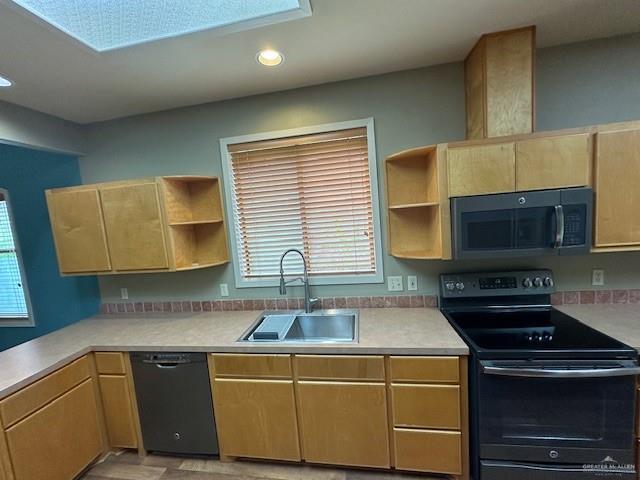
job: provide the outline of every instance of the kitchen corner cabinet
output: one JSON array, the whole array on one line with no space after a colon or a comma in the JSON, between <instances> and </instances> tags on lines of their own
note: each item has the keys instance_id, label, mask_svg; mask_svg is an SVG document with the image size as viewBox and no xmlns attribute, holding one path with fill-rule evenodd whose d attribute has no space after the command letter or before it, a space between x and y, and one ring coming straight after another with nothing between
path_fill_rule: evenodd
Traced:
<instances>
[{"instance_id":1,"label":"kitchen corner cabinet","mask_svg":"<svg viewBox=\"0 0 640 480\"><path fill-rule=\"evenodd\" d=\"M219 179L213 177L177 176L173 177L157 177L47 190L46 195L60 272L64 274L114 274L186 270L213 266L229 262L220 185Z\"/></svg>"},{"instance_id":2,"label":"kitchen corner cabinet","mask_svg":"<svg viewBox=\"0 0 640 480\"><path fill-rule=\"evenodd\" d=\"M137 449L142 444L139 440L140 425L135 398L129 355L121 352L95 352L95 356L101 397L107 434L110 448L126 448Z\"/></svg>"},{"instance_id":3,"label":"kitchen corner cabinet","mask_svg":"<svg viewBox=\"0 0 640 480\"><path fill-rule=\"evenodd\" d=\"M290 355L209 355L209 364L213 400L221 458L241 457L295 461L301 460Z\"/></svg>"},{"instance_id":4,"label":"kitchen corner cabinet","mask_svg":"<svg viewBox=\"0 0 640 480\"><path fill-rule=\"evenodd\" d=\"M105 449L95 383L91 373L89 358L85 356L0 401L0 417L4 429L5 447L13 471L7 476L16 480L68 480L75 477L100 455Z\"/></svg>"},{"instance_id":5,"label":"kitchen corner cabinet","mask_svg":"<svg viewBox=\"0 0 640 480\"><path fill-rule=\"evenodd\" d=\"M640 216L638 212L640 201L640 128L635 129L601 132L597 134L596 143L595 176L594 186L596 199L595 206L595 251L602 247L602 251L611 250L638 249L640 245Z\"/></svg>"},{"instance_id":6,"label":"kitchen corner cabinet","mask_svg":"<svg viewBox=\"0 0 640 480\"><path fill-rule=\"evenodd\" d=\"M388 157L385 162L388 208L389 253L398 258L427 259L451 259L450 230L450 210L447 192L447 175L445 158L446 152L442 146L430 146L403 151Z\"/></svg>"}]
</instances>

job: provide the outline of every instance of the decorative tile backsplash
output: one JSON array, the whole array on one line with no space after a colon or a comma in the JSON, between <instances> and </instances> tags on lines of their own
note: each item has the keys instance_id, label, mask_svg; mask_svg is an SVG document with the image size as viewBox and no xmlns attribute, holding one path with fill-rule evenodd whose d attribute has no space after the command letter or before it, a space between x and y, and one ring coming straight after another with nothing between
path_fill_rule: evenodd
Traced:
<instances>
[{"instance_id":1,"label":"decorative tile backsplash","mask_svg":"<svg viewBox=\"0 0 640 480\"><path fill-rule=\"evenodd\" d=\"M299 309L304 307L304 300L300 298L271 298L267 299L236 299L193 301L120 302L116 303L103 303L100 312L114 314L168 312L193 312L270 310ZM438 304L437 296L429 295L397 296L327 297L320 299L317 307L322 309L367 308L392 308L396 307L405 308L436 308ZM567 291L554 293L551 297L551 304L556 305L587 304L640 304L640 288L630 290L597 290Z\"/></svg>"},{"instance_id":2,"label":"decorative tile backsplash","mask_svg":"<svg viewBox=\"0 0 640 480\"><path fill-rule=\"evenodd\" d=\"M296 309L304 308L304 298L270 298L268 299L255 299L237 300L229 299L221 300L187 301L130 302L112 303L104 303L101 307L101 312L115 314L167 312L193 312L226 311L271 310ZM390 308L397 307L408 308L437 307L437 296L413 295L411 296L398 296L324 297L316 304L317 308L327 309L340 308Z\"/></svg>"}]
</instances>

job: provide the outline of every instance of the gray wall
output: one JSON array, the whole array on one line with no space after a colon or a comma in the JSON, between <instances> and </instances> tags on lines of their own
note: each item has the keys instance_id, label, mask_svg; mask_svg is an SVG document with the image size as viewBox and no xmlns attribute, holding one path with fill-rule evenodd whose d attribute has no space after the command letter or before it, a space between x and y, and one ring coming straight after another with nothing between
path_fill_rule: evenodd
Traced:
<instances>
[{"instance_id":1,"label":"gray wall","mask_svg":"<svg viewBox=\"0 0 640 480\"><path fill-rule=\"evenodd\" d=\"M82 154L84 150L83 145L83 132L80 126L71 122L10 103L0 101L0 143L65 153Z\"/></svg>"},{"instance_id":2,"label":"gray wall","mask_svg":"<svg viewBox=\"0 0 640 480\"><path fill-rule=\"evenodd\" d=\"M180 174L222 175L218 138L230 136L355 119L372 116L375 120L381 210L386 205L382 169L383 158L392 153L410 147L464 139L464 97L462 64L457 63L197 106L86 126L86 156L80 162L84 182L95 182L149 175ZM640 118L640 34L539 50L537 64L538 129L543 130ZM569 258L547 258L512 261L443 262L439 261L399 261L384 251L385 275L419 274L419 291L433 295L437 290L437 275L443 271L521 267L548 267L555 270L561 289L589 288L591 268L606 268L606 288L640 287L640 253L601 254ZM278 295L275 288L234 289L233 267L229 266L177 273L103 277L100 281L103 301L119 300L119 288L128 287L131 300L219 298L219 283L229 283L231 298L272 297ZM385 284L315 287L316 295L378 295L386 293ZM386 232L386 220L383 214L382 227Z\"/></svg>"}]
</instances>

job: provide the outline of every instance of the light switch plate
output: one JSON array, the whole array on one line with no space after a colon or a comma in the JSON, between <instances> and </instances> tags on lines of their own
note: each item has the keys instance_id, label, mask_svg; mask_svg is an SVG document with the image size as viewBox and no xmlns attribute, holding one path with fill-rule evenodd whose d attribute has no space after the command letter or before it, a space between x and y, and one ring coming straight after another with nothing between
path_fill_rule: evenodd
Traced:
<instances>
[{"instance_id":1,"label":"light switch plate","mask_svg":"<svg viewBox=\"0 0 640 480\"><path fill-rule=\"evenodd\" d=\"M403 289L403 283L402 276L390 276L386 279L388 279L388 290L391 291L402 291Z\"/></svg>"},{"instance_id":2,"label":"light switch plate","mask_svg":"<svg viewBox=\"0 0 640 480\"><path fill-rule=\"evenodd\" d=\"M121 295L121 299L125 300L129 299L128 290L128 288L122 288L120 289Z\"/></svg>"},{"instance_id":3,"label":"light switch plate","mask_svg":"<svg viewBox=\"0 0 640 480\"><path fill-rule=\"evenodd\" d=\"M416 276L411 275L407 276L407 290L412 291L417 291L418 289L418 280L417 276Z\"/></svg>"},{"instance_id":4,"label":"light switch plate","mask_svg":"<svg viewBox=\"0 0 640 480\"><path fill-rule=\"evenodd\" d=\"M592 285L595 286L602 286L605 284L604 277L604 269L593 269L592 272Z\"/></svg>"},{"instance_id":5,"label":"light switch plate","mask_svg":"<svg viewBox=\"0 0 640 480\"><path fill-rule=\"evenodd\" d=\"M229 295L228 284L220 284L220 293L222 297L228 297Z\"/></svg>"}]
</instances>

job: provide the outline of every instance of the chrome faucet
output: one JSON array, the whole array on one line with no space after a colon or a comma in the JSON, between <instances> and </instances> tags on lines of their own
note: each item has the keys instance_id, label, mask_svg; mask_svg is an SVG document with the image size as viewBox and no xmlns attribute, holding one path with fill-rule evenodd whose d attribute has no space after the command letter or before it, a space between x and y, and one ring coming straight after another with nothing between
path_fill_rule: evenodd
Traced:
<instances>
[{"instance_id":1,"label":"chrome faucet","mask_svg":"<svg viewBox=\"0 0 640 480\"><path fill-rule=\"evenodd\" d=\"M304 284L304 303L305 313L312 313L313 305L319 300L316 298L310 298L309 283L308 273L305 256L299 249L289 249L283 253L280 259L280 285L279 290L281 295L287 295L286 285L299 280ZM287 254L292 252L299 254L302 259L304 268L303 273L303 277L297 277L288 281L285 281L284 276L283 261Z\"/></svg>"}]
</instances>

